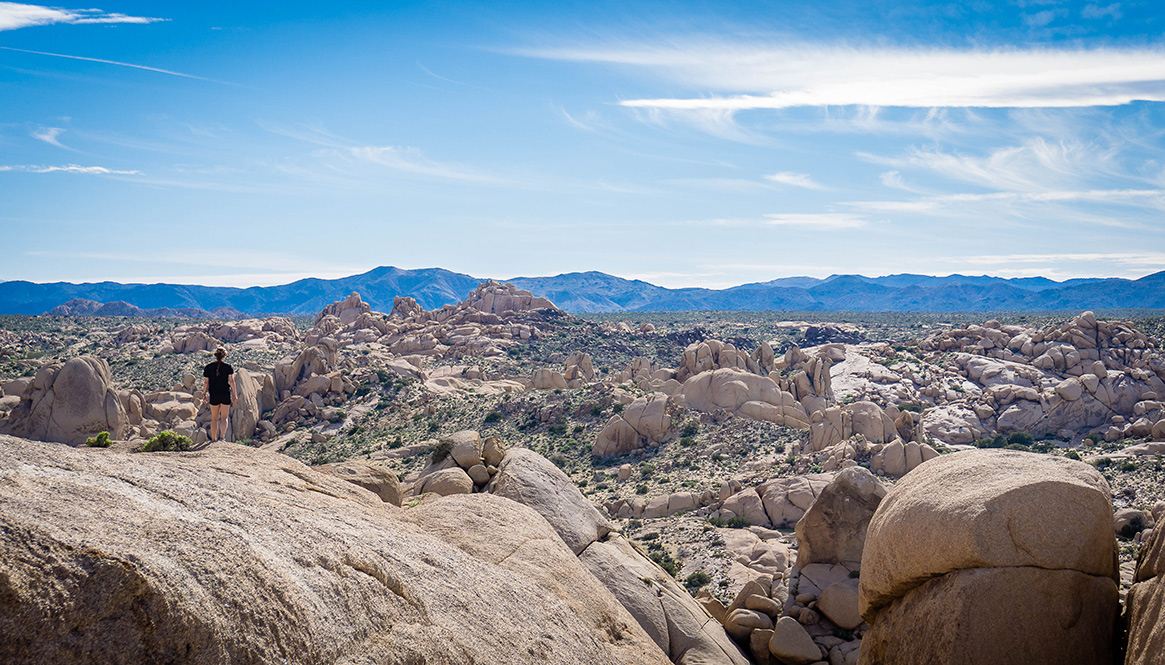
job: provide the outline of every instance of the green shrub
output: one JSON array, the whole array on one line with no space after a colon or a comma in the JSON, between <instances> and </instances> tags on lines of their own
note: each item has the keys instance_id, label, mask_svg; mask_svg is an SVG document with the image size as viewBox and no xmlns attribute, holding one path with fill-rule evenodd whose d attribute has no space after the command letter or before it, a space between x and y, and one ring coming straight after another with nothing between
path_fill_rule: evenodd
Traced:
<instances>
[{"instance_id":1,"label":"green shrub","mask_svg":"<svg viewBox=\"0 0 1165 665\"><path fill-rule=\"evenodd\" d=\"M747 528L750 524L747 518L743 516L735 516L727 520L726 526L730 528Z\"/></svg>"},{"instance_id":2,"label":"green shrub","mask_svg":"<svg viewBox=\"0 0 1165 665\"><path fill-rule=\"evenodd\" d=\"M1066 458L1079 461L1081 458L1077 452L1073 450L1069 450L1065 455Z\"/></svg>"},{"instance_id":3,"label":"green shrub","mask_svg":"<svg viewBox=\"0 0 1165 665\"><path fill-rule=\"evenodd\" d=\"M690 436L685 436L680 439L679 444L682 447L692 447L695 443L695 439Z\"/></svg>"},{"instance_id":4,"label":"green shrub","mask_svg":"<svg viewBox=\"0 0 1165 665\"><path fill-rule=\"evenodd\" d=\"M487 424L496 423L501 421L503 417L502 413L499 411L491 411L484 417L483 422Z\"/></svg>"},{"instance_id":5,"label":"green shrub","mask_svg":"<svg viewBox=\"0 0 1165 665\"><path fill-rule=\"evenodd\" d=\"M1007 444L1016 444L1024 446L1031 446L1034 441L1032 435L1024 431L1018 431L1011 434L1007 439Z\"/></svg>"},{"instance_id":6,"label":"green shrub","mask_svg":"<svg viewBox=\"0 0 1165 665\"><path fill-rule=\"evenodd\" d=\"M688 576L684 581L685 586L691 588L698 588L708 584L711 580L711 576L702 571L697 571Z\"/></svg>"},{"instance_id":7,"label":"green shrub","mask_svg":"<svg viewBox=\"0 0 1165 665\"><path fill-rule=\"evenodd\" d=\"M612 405L612 411L616 414L622 413L625 407L622 403L617 403Z\"/></svg>"},{"instance_id":8,"label":"green shrub","mask_svg":"<svg viewBox=\"0 0 1165 665\"><path fill-rule=\"evenodd\" d=\"M560 436L565 434L567 429L565 424L556 424L549 426L548 431L551 434Z\"/></svg>"},{"instance_id":9,"label":"green shrub","mask_svg":"<svg viewBox=\"0 0 1165 665\"><path fill-rule=\"evenodd\" d=\"M427 428L430 433L437 432L440 428L439 424L435 421L429 423L428 428Z\"/></svg>"},{"instance_id":10,"label":"green shrub","mask_svg":"<svg viewBox=\"0 0 1165 665\"><path fill-rule=\"evenodd\" d=\"M998 435L993 438L982 438L977 440L974 445L979 448L1003 448L1007 443L1007 438L1003 435Z\"/></svg>"},{"instance_id":11,"label":"green shrub","mask_svg":"<svg viewBox=\"0 0 1165 665\"><path fill-rule=\"evenodd\" d=\"M1010 443L1003 449L1010 450L1014 450L1021 451L1030 452L1028 447L1018 443Z\"/></svg>"},{"instance_id":12,"label":"green shrub","mask_svg":"<svg viewBox=\"0 0 1165 665\"><path fill-rule=\"evenodd\" d=\"M92 437L87 438L85 442L85 446L92 447L107 448L110 444L110 436L108 431L103 431Z\"/></svg>"},{"instance_id":13,"label":"green shrub","mask_svg":"<svg viewBox=\"0 0 1165 665\"><path fill-rule=\"evenodd\" d=\"M1133 516L1128 523L1122 526L1120 537L1127 539L1131 539L1138 533L1146 529L1147 525L1141 515L1139 514Z\"/></svg>"},{"instance_id":14,"label":"green shrub","mask_svg":"<svg viewBox=\"0 0 1165 665\"><path fill-rule=\"evenodd\" d=\"M181 435L169 430L165 430L150 438L146 444L140 449L144 452L167 451L186 451L191 447L192 443L188 437Z\"/></svg>"},{"instance_id":15,"label":"green shrub","mask_svg":"<svg viewBox=\"0 0 1165 665\"><path fill-rule=\"evenodd\" d=\"M916 413L920 413L923 409L920 405L912 403L902 403L897 405L897 408L901 411L907 411Z\"/></svg>"},{"instance_id":16,"label":"green shrub","mask_svg":"<svg viewBox=\"0 0 1165 665\"><path fill-rule=\"evenodd\" d=\"M590 413L591 417L597 417L603 414L603 406L598 404L591 406Z\"/></svg>"},{"instance_id":17,"label":"green shrub","mask_svg":"<svg viewBox=\"0 0 1165 665\"><path fill-rule=\"evenodd\" d=\"M1113 464L1113 460L1107 457L1103 457L1093 462L1093 464L1097 469L1102 470L1109 467Z\"/></svg>"},{"instance_id":18,"label":"green shrub","mask_svg":"<svg viewBox=\"0 0 1165 665\"><path fill-rule=\"evenodd\" d=\"M1125 472L1130 472L1134 471L1139 467L1136 463L1130 460L1126 460L1121 463L1118 467L1118 471Z\"/></svg>"},{"instance_id":19,"label":"green shrub","mask_svg":"<svg viewBox=\"0 0 1165 665\"><path fill-rule=\"evenodd\" d=\"M643 535L638 539L645 541L658 540L660 536L659 532L650 532Z\"/></svg>"},{"instance_id":20,"label":"green shrub","mask_svg":"<svg viewBox=\"0 0 1165 665\"><path fill-rule=\"evenodd\" d=\"M661 550L650 553L650 558L673 577L678 573L678 564L666 550Z\"/></svg>"},{"instance_id":21,"label":"green shrub","mask_svg":"<svg viewBox=\"0 0 1165 665\"><path fill-rule=\"evenodd\" d=\"M650 478L653 474L655 470L655 466L648 462L644 462L640 464L640 473L643 478Z\"/></svg>"},{"instance_id":22,"label":"green shrub","mask_svg":"<svg viewBox=\"0 0 1165 665\"><path fill-rule=\"evenodd\" d=\"M694 437L698 432L698 427L696 423L688 422L683 428L681 432L681 437Z\"/></svg>"},{"instance_id":23,"label":"green shrub","mask_svg":"<svg viewBox=\"0 0 1165 665\"><path fill-rule=\"evenodd\" d=\"M641 528L643 524L642 520L636 519L632 519L628 521L628 529L636 529Z\"/></svg>"},{"instance_id":24,"label":"green shrub","mask_svg":"<svg viewBox=\"0 0 1165 665\"><path fill-rule=\"evenodd\" d=\"M648 492L648 488L646 484L640 483L636 488L636 494L644 495Z\"/></svg>"},{"instance_id":25,"label":"green shrub","mask_svg":"<svg viewBox=\"0 0 1165 665\"><path fill-rule=\"evenodd\" d=\"M433 446L430 452L430 464L437 464L445 460L450 454L453 446L453 442L449 440L441 440L439 443Z\"/></svg>"}]
</instances>

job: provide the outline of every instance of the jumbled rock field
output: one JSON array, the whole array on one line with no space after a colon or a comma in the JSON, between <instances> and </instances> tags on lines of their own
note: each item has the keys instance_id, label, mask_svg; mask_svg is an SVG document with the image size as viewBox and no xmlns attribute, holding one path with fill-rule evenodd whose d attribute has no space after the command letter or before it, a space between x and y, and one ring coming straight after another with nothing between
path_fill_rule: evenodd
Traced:
<instances>
[{"instance_id":1,"label":"jumbled rock field","mask_svg":"<svg viewBox=\"0 0 1165 665\"><path fill-rule=\"evenodd\" d=\"M1163 320L1092 313L967 315L947 314L708 313L572 315L510 284L486 282L457 304L426 312L412 298L397 298L390 312L375 312L356 292L311 316L227 320L74 316L0 317L0 663L675 663L679 665L1160 665L1165 662L1165 528L1165 400ZM202 372L217 347L226 348L237 386L224 442L212 442Z\"/></svg>"}]
</instances>

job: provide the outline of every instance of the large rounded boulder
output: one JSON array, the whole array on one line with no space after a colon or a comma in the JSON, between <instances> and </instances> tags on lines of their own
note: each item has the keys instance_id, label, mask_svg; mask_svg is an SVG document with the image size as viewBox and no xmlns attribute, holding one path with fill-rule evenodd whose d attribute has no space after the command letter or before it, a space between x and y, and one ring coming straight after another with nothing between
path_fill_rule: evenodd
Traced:
<instances>
[{"instance_id":1,"label":"large rounded boulder","mask_svg":"<svg viewBox=\"0 0 1165 665\"><path fill-rule=\"evenodd\" d=\"M871 520L863 553L860 583L860 613L872 627L863 641L861 662L886 664L945 663L1111 663L1113 631L1119 607L1110 491L1103 477L1089 465L1061 458L1006 450L973 450L940 457L911 472L885 496Z\"/></svg>"}]
</instances>

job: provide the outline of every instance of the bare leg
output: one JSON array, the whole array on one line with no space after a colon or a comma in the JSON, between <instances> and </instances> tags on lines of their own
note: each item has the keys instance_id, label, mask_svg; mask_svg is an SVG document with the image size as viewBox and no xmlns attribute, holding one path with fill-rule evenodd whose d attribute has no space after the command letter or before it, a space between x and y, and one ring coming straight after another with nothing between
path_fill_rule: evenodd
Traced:
<instances>
[{"instance_id":1,"label":"bare leg","mask_svg":"<svg viewBox=\"0 0 1165 665\"><path fill-rule=\"evenodd\" d=\"M211 440L214 441L218 439L218 435L220 412L222 405L211 404L210 408L212 416L211 421Z\"/></svg>"},{"instance_id":2,"label":"bare leg","mask_svg":"<svg viewBox=\"0 0 1165 665\"><path fill-rule=\"evenodd\" d=\"M219 412L221 416L221 423L220 427L223 437L217 440L225 440L227 436L228 419L230 408L230 404L224 404L220 406Z\"/></svg>"}]
</instances>

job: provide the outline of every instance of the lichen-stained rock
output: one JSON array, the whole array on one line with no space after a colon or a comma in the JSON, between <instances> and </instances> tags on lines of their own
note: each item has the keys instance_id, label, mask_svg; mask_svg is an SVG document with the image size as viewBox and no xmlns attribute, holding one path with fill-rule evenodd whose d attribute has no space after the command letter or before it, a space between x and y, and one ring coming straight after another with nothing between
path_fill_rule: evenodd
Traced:
<instances>
[{"instance_id":1,"label":"lichen-stained rock","mask_svg":"<svg viewBox=\"0 0 1165 665\"><path fill-rule=\"evenodd\" d=\"M1165 652L1165 527L1158 526L1140 551L1133 585L1126 596L1127 639L1125 665L1159 665L1162 656Z\"/></svg>"},{"instance_id":2,"label":"lichen-stained rock","mask_svg":"<svg viewBox=\"0 0 1165 665\"><path fill-rule=\"evenodd\" d=\"M580 608L577 591L590 583L568 571L533 571L537 560L527 554L509 568L463 550L461 543L498 537L487 520L466 520L479 532L460 534L457 546L402 518L402 511L351 483L314 471L286 457L230 444L214 444L202 451L186 453L127 453L109 449L79 449L6 437L0 444L0 661L14 665L88 662L279 663L616 663L665 662L654 657L640 631L627 629L602 606Z\"/></svg>"},{"instance_id":3,"label":"lichen-stained rock","mask_svg":"<svg viewBox=\"0 0 1165 665\"><path fill-rule=\"evenodd\" d=\"M514 448L507 451L495 477L492 492L531 507L548 521L566 544L576 555L611 531L611 525L558 467L534 451L523 448Z\"/></svg>"},{"instance_id":4,"label":"lichen-stained rock","mask_svg":"<svg viewBox=\"0 0 1165 665\"><path fill-rule=\"evenodd\" d=\"M86 438L107 430L114 439L124 438L129 419L117 391L113 389L111 373L108 364L104 359L88 356L80 356L59 364L42 367L22 394L20 402L1 425L4 433L37 440L80 445Z\"/></svg>"},{"instance_id":5,"label":"lichen-stained rock","mask_svg":"<svg viewBox=\"0 0 1165 665\"><path fill-rule=\"evenodd\" d=\"M595 542L578 557L595 577L605 585L677 665L747 665L748 660L728 637L720 622L714 618L668 574L640 553L624 538L613 534L604 541Z\"/></svg>"}]
</instances>

